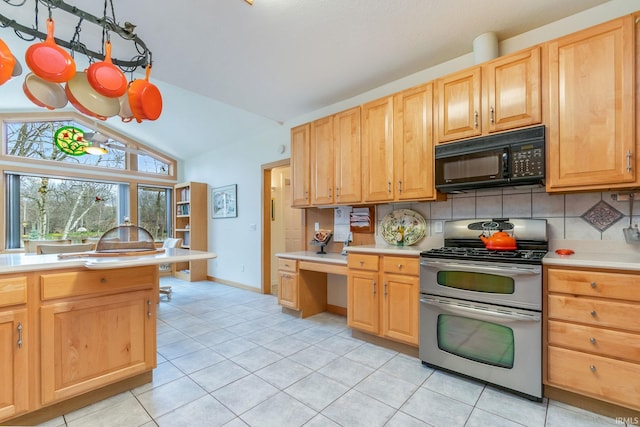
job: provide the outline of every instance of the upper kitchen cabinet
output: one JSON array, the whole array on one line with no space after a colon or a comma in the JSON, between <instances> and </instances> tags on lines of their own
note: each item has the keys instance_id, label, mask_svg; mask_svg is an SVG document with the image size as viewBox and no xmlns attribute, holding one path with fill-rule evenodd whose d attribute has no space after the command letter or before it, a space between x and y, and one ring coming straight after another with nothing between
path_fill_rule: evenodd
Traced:
<instances>
[{"instance_id":1,"label":"upper kitchen cabinet","mask_svg":"<svg viewBox=\"0 0 640 427\"><path fill-rule=\"evenodd\" d=\"M311 205L328 205L350 203L357 203L361 201L361 168L360 107L356 107L349 110L311 122L310 147Z\"/></svg>"},{"instance_id":2,"label":"upper kitchen cabinet","mask_svg":"<svg viewBox=\"0 0 640 427\"><path fill-rule=\"evenodd\" d=\"M395 200L434 200L436 196L434 179L433 116L432 108L433 102L433 88L431 83L409 89L394 95L394 152L395 166L394 171L396 186Z\"/></svg>"},{"instance_id":3,"label":"upper kitchen cabinet","mask_svg":"<svg viewBox=\"0 0 640 427\"><path fill-rule=\"evenodd\" d=\"M382 202L394 200L394 181L393 132L393 96L383 98L362 105L362 168L363 202Z\"/></svg>"},{"instance_id":4,"label":"upper kitchen cabinet","mask_svg":"<svg viewBox=\"0 0 640 427\"><path fill-rule=\"evenodd\" d=\"M292 199L292 207L305 207L310 205L310 125L308 123L291 129L291 144L290 148L291 154Z\"/></svg>"},{"instance_id":5,"label":"upper kitchen cabinet","mask_svg":"<svg viewBox=\"0 0 640 427\"><path fill-rule=\"evenodd\" d=\"M634 187L638 185L636 142L634 135L634 24L633 17L628 16L593 27L550 42L548 46L549 72L549 94L547 191L594 190Z\"/></svg>"},{"instance_id":6,"label":"upper kitchen cabinet","mask_svg":"<svg viewBox=\"0 0 640 427\"><path fill-rule=\"evenodd\" d=\"M384 202L406 200L435 200L436 194L433 178L433 85L428 83L401 92L363 105L363 202Z\"/></svg>"},{"instance_id":7,"label":"upper kitchen cabinet","mask_svg":"<svg viewBox=\"0 0 640 427\"><path fill-rule=\"evenodd\" d=\"M439 143L478 136L484 134L516 128L540 123L542 118L541 97L541 59L540 46L511 54L437 80L437 101L438 123L437 138Z\"/></svg>"}]
</instances>

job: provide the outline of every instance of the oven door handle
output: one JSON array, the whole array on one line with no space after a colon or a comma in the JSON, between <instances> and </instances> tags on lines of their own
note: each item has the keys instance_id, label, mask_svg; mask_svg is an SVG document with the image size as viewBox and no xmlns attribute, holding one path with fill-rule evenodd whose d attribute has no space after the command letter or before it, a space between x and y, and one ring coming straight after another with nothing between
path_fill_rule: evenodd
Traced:
<instances>
[{"instance_id":1,"label":"oven door handle","mask_svg":"<svg viewBox=\"0 0 640 427\"><path fill-rule=\"evenodd\" d=\"M466 264L451 262L433 261L428 261L421 264L427 268L442 270L447 269L456 269L457 271L478 272L488 272L503 276L532 275L537 275L541 273L539 266L534 266L529 268L520 266L506 266L502 264L498 267L494 267L486 265L474 264Z\"/></svg>"},{"instance_id":2,"label":"oven door handle","mask_svg":"<svg viewBox=\"0 0 640 427\"><path fill-rule=\"evenodd\" d=\"M471 307L454 304L442 303L435 300L421 298L419 302L429 305L435 306L442 310L458 314L473 314L473 315L491 319L499 319L503 321L517 321L540 322L540 316L535 314L526 314L513 312L505 313L503 312L489 311Z\"/></svg>"}]
</instances>

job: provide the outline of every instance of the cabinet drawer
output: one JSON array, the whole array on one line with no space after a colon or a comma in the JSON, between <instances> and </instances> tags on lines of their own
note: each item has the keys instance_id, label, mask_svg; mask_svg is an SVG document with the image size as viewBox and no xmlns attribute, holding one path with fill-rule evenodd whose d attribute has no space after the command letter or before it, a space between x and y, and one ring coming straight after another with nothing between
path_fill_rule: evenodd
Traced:
<instances>
[{"instance_id":1,"label":"cabinet drawer","mask_svg":"<svg viewBox=\"0 0 640 427\"><path fill-rule=\"evenodd\" d=\"M589 352L604 356L619 358L635 362L640 363L640 334L630 333L582 325L578 325L574 324L550 320L548 323L548 339L549 345L567 347L576 350Z\"/></svg>"},{"instance_id":2,"label":"cabinet drawer","mask_svg":"<svg viewBox=\"0 0 640 427\"><path fill-rule=\"evenodd\" d=\"M549 292L558 292L589 296L640 301L640 275L617 273L599 272L572 270L563 270L550 268L548 271L548 288Z\"/></svg>"},{"instance_id":3,"label":"cabinet drawer","mask_svg":"<svg viewBox=\"0 0 640 427\"><path fill-rule=\"evenodd\" d=\"M548 295L548 315L549 319L557 319L589 324L589 325L602 326L622 329L636 332L640 332L640 318L637 314L640 310L640 304L636 303L627 303L593 298L564 296L560 295Z\"/></svg>"},{"instance_id":4,"label":"cabinet drawer","mask_svg":"<svg viewBox=\"0 0 640 427\"><path fill-rule=\"evenodd\" d=\"M390 273L403 274L417 276L419 275L419 259L415 258L402 257L388 256L383 256L383 272Z\"/></svg>"},{"instance_id":5,"label":"cabinet drawer","mask_svg":"<svg viewBox=\"0 0 640 427\"><path fill-rule=\"evenodd\" d=\"M297 260L281 258L278 258L278 270L288 271L295 272L297 271Z\"/></svg>"},{"instance_id":6,"label":"cabinet drawer","mask_svg":"<svg viewBox=\"0 0 640 427\"><path fill-rule=\"evenodd\" d=\"M558 386L562 388L587 394L602 400L625 405L636 409L640 409L640 365L636 364L578 352L550 346L548 350L548 362L547 377L549 385Z\"/></svg>"},{"instance_id":7,"label":"cabinet drawer","mask_svg":"<svg viewBox=\"0 0 640 427\"><path fill-rule=\"evenodd\" d=\"M353 254L349 253L347 257L347 262L348 268L373 271L378 271L379 267L378 264L379 258L377 255L359 254Z\"/></svg>"},{"instance_id":8,"label":"cabinet drawer","mask_svg":"<svg viewBox=\"0 0 640 427\"><path fill-rule=\"evenodd\" d=\"M27 289L27 277L22 277L4 278L0 279L0 307L26 303Z\"/></svg>"},{"instance_id":9,"label":"cabinet drawer","mask_svg":"<svg viewBox=\"0 0 640 427\"><path fill-rule=\"evenodd\" d=\"M40 279L42 299L46 300L64 297L78 296L96 293L109 293L132 289L142 289L153 288L157 282L158 278L157 265L123 269L63 272L47 274L41 274Z\"/></svg>"}]
</instances>

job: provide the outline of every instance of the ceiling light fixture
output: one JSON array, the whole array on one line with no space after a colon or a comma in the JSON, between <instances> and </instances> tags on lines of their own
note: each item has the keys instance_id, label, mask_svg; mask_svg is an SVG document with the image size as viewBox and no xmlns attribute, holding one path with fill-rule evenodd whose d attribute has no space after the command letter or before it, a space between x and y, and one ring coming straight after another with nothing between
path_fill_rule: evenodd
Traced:
<instances>
[{"instance_id":1,"label":"ceiling light fixture","mask_svg":"<svg viewBox=\"0 0 640 427\"><path fill-rule=\"evenodd\" d=\"M244 0L245 2L252 6L253 4L253 0Z\"/></svg>"},{"instance_id":2,"label":"ceiling light fixture","mask_svg":"<svg viewBox=\"0 0 640 427\"><path fill-rule=\"evenodd\" d=\"M96 155L104 155L108 153L108 150L100 144L96 143L95 145L91 145L84 148L84 150L87 154Z\"/></svg>"}]
</instances>

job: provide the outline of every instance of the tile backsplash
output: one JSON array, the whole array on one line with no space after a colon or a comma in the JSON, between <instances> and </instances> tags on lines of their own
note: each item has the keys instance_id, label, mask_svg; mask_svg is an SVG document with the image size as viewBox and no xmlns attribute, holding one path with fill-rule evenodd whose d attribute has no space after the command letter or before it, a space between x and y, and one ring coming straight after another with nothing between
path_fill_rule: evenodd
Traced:
<instances>
[{"instance_id":1,"label":"tile backsplash","mask_svg":"<svg viewBox=\"0 0 640 427\"><path fill-rule=\"evenodd\" d=\"M629 201L614 201L613 194L626 192L597 192L570 194L548 194L542 187L527 187L509 187L479 190L458 194L450 194L445 202L396 203L377 206L377 225L390 212L396 209L412 209L422 214L426 220L428 227L427 236L433 237L442 236L438 231L442 222L447 220L469 218L547 218L551 240L601 240L624 241L623 229L629 225ZM640 213L640 200L634 203L634 213ZM376 233L376 242L384 243L383 239ZM632 222L636 223L640 218L634 215Z\"/></svg>"}]
</instances>

